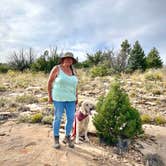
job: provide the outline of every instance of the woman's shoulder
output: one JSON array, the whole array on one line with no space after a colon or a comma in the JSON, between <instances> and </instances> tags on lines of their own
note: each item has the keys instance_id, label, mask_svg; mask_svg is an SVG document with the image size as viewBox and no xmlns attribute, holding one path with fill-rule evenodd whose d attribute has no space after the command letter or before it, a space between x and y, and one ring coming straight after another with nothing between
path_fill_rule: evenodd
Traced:
<instances>
[{"instance_id":1,"label":"woman's shoulder","mask_svg":"<svg viewBox=\"0 0 166 166\"><path fill-rule=\"evenodd\" d=\"M51 71L51 73L58 73L59 71L59 65L57 65L53 67Z\"/></svg>"},{"instance_id":2,"label":"woman's shoulder","mask_svg":"<svg viewBox=\"0 0 166 166\"><path fill-rule=\"evenodd\" d=\"M60 65L55 65L52 70L57 70L58 71L60 67Z\"/></svg>"}]
</instances>

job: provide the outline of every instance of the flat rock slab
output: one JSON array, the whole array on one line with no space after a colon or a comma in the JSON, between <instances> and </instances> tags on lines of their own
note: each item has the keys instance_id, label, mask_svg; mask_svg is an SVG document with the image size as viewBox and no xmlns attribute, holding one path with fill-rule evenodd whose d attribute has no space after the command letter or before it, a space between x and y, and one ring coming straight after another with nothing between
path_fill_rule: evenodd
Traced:
<instances>
[{"instance_id":1,"label":"flat rock slab","mask_svg":"<svg viewBox=\"0 0 166 166\"><path fill-rule=\"evenodd\" d=\"M14 166L19 166L23 165L34 166L73 166L77 165L82 166L93 166L102 165L103 160L99 160L104 157L106 153L101 147L96 147L95 145L87 143L77 145L76 144L74 150L65 145L61 143L61 150L57 150L52 147L53 143L52 128L44 125L36 124L27 124L21 123L19 124L6 122L6 123L0 126L0 133L2 133L0 136L0 165L7 166L11 165ZM103 165L110 165L114 166L121 165L126 166L130 163L121 163L116 159L112 159L108 163ZM65 135L61 133L60 138L60 143Z\"/></svg>"},{"instance_id":2,"label":"flat rock slab","mask_svg":"<svg viewBox=\"0 0 166 166\"><path fill-rule=\"evenodd\" d=\"M166 127L162 126L148 125L144 125L143 127L145 131L145 133L149 135L154 136L156 141L152 144L153 143L144 142L140 143L144 148L141 149L141 151L144 155L151 154L155 154L155 153L159 155L162 159L165 164L166 164Z\"/></svg>"}]
</instances>

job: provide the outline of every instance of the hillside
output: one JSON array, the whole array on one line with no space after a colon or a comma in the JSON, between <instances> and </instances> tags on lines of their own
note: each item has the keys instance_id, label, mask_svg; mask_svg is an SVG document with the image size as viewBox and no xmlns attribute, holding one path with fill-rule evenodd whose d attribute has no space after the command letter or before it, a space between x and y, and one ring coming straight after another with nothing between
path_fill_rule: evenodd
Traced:
<instances>
[{"instance_id":1,"label":"hillside","mask_svg":"<svg viewBox=\"0 0 166 166\"><path fill-rule=\"evenodd\" d=\"M47 166L52 165L71 165L75 164L86 165L129 165L143 165L143 155L148 152L139 149L137 145L143 145L147 151L157 150L156 152L165 160L164 156L166 147L166 145L164 141L166 137L165 129L166 117L166 69L160 70L151 70L143 74L138 72L131 74L122 74L119 78L125 91L128 93L132 105L138 109L141 114L142 118L145 123L149 123L152 125L144 124L145 133L148 134L146 139L140 140L131 147L128 153L124 156L117 155L113 147L107 147L100 145L98 140L91 131L89 131L90 143L77 144L75 149L70 149L64 145L60 151L56 150L52 148L53 141L51 124L52 120L53 109L52 105L47 105L47 83L48 75L41 73L32 73L28 72L24 73L19 73L10 71L6 74L0 74L0 143L2 148L0 150L0 165L27 165L43 165ZM79 86L78 90L79 94L79 102L88 99L96 103L98 97L107 93L111 84L116 76L97 77L95 78L90 77L88 71L78 70L79 82ZM62 122L61 134L63 139L64 132L63 128L64 124ZM36 119L40 119L40 123L36 125Z\"/></svg>"}]
</instances>

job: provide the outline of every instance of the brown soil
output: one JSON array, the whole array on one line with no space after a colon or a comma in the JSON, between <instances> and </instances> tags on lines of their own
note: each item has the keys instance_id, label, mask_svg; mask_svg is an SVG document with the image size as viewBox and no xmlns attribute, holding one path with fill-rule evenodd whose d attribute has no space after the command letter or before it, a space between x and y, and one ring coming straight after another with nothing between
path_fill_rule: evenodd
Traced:
<instances>
[{"instance_id":1,"label":"brown soil","mask_svg":"<svg viewBox=\"0 0 166 166\"><path fill-rule=\"evenodd\" d=\"M68 146L61 143L61 149L58 150L53 148L53 144L52 129L48 126L37 124L28 124L22 123L18 124L9 121L0 126L0 165L7 166L26 166L24 165L33 166L73 166L77 165L82 166L113 165L121 165L126 166L125 162L120 161L116 156L112 155L105 150L101 147L96 146L90 143L84 143L77 145L76 144L74 149L69 148ZM61 142L65 134L61 133Z\"/></svg>"}]
</instances>

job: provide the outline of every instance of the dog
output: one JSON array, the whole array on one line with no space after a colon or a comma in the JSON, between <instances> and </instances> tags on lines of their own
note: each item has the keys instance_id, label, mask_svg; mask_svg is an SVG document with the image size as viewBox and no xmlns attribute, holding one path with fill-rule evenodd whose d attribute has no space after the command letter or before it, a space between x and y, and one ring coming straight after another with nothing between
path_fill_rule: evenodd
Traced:
<instances>
[{"instance_id":1,"label":"dog","mask_svg":"<svg viewBox=\"0 0 166 166\"><path fill-rule=\"evenodd\" d=\"M75 115L75 119L73 125L73 129L71 137L72 140L76 139L75 140L76 144L79 144L80 142L81 137L84 137L85 141L88 142L89 142L89 139L87 135L88 131L89 118L89 114L90 116L93 110L94 111L95 106L94 105L91 101L86 100L84 101L83 101L80 108L76 111Z\"/></svg>"}]
</instances>

